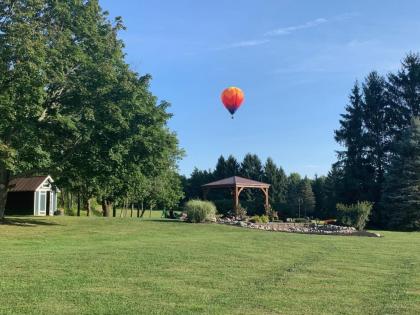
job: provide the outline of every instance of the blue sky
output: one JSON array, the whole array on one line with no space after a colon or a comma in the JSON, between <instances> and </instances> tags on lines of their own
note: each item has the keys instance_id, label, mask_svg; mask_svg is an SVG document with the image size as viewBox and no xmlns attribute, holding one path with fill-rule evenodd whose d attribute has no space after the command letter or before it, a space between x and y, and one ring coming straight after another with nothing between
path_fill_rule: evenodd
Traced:
<instances>
[{"instance_id":1,"label":"blue sky","mask_svg":"<svg viewBox=\"0 0 420 315\"><path fill-rule=\"evenodd\" d=\"M340 113L344 110L350 89L356 79L362 80L372 69L384 74L397 69L402 58L408 51L420 51L420 1L368 1L330 1L264 0L256 1L134 0L99 0L102 8L109 11L111 17L122 16L127 29L120 34L126 45L127 61L139 74L150 73L153 78L150 90L160 98L173 104L170 110L174 115L169 125L178 135L181 145L188 155L180 162L180 172L188 176L195 166L201 169L213 168L219 156L232 154L241 160L247 152L258 154L264 160L269 156L288 173L295 172L310 176L326 174L335 158L335 151L338 147L333 138L333 130L337 128ZM220 101L220 93L224 88L232 85L242 88L245 94L245 101L232 120Z\"/></svg>"}]
</instances>

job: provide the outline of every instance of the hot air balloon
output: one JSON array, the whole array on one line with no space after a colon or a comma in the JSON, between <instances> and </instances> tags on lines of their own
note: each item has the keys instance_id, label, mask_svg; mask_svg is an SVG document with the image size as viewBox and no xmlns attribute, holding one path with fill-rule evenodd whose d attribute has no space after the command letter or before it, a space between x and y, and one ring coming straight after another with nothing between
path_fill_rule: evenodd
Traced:
<instances>
[{"instance_id":1,"label":"hot air balloon","mask_svg":"<svg viewBox=\"0 0 420 315\"><path fill-rule=\"evenodd\" d=\"M244 99L244 94L241 89L240 89L236 87L228 87L223 91L221 95L221 99L225 107L231 114L233 120L233 116L236 111L241 105Z\"/></svg>"}]
</instances>

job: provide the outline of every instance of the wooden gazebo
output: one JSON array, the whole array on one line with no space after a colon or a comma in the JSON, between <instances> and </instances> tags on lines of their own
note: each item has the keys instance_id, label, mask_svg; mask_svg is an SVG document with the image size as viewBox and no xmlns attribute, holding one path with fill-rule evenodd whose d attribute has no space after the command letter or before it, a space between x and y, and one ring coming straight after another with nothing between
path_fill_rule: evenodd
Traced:
<instances>
[{"instance_id":1,"label":"wooden gazebo","mask_svg":"<svg viewBox=\"0 0 420 315\"><path fill-rule=\"evenodd\" d=\"M241 192L245 189L260 189L263 193L265 197L265 207L269 207L269 189L270 185L266 183L256 181L236 176L231 177L220 180L203 185L202 186L204 199L206 199L208 194L209 190L214 189L231 189L232 192L234 208L235 212L239 205L239 196Z\"/></svg>"}]
</instances>

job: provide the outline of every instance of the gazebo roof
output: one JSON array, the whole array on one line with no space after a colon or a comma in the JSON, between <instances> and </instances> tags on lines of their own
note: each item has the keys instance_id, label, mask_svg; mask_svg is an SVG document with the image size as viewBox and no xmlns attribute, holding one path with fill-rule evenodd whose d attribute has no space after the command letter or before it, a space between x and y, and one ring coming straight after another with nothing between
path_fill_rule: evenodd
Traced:
<instances>
[{"instance_id":1,"label":"gazebo roof","mask_svg":"<svg viewBox=\"0 0 420 315\"><path fill-rule=\"evenodd\" d=\"M203 185L201 186L204 188L215 188L234 187L252 187L259 188L263 187L265 188L270 186L269 184L237 176L232 176L234 177L231 177L220 180Z\"/></svg>"}]
</instances>

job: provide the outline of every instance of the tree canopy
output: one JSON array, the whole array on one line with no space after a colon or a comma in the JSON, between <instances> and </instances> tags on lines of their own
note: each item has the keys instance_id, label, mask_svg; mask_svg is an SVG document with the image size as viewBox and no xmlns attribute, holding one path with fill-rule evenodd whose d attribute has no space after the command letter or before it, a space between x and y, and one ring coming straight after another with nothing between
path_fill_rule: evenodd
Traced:
<instances>
[{"instance_id":1,"label":"tree canopy","mask_svg":"<svg viewBox=\"0 0 420 315\"><path fill-rule=\"evenodd\" d=\"M164 102L158 103L157 98L149 90L150 75L141 76L131 70L124 59L123 44L117 33L125 28L120 17L112 23L96 1L58 1L43 0L29 1L19 0L15 1L5 0L0 5L0 109L2 113L0 120L0 218L4 211L5 194L10 177L19 174L51 173L63 189L82 194L85 198L98 197L107 205L130 197L130 187L146 183L143 178L158 178L176 170L177 161L182 155L176 136L166 125L171 116L168 112L169 103Z\"/></svg>"}]
</instances>

